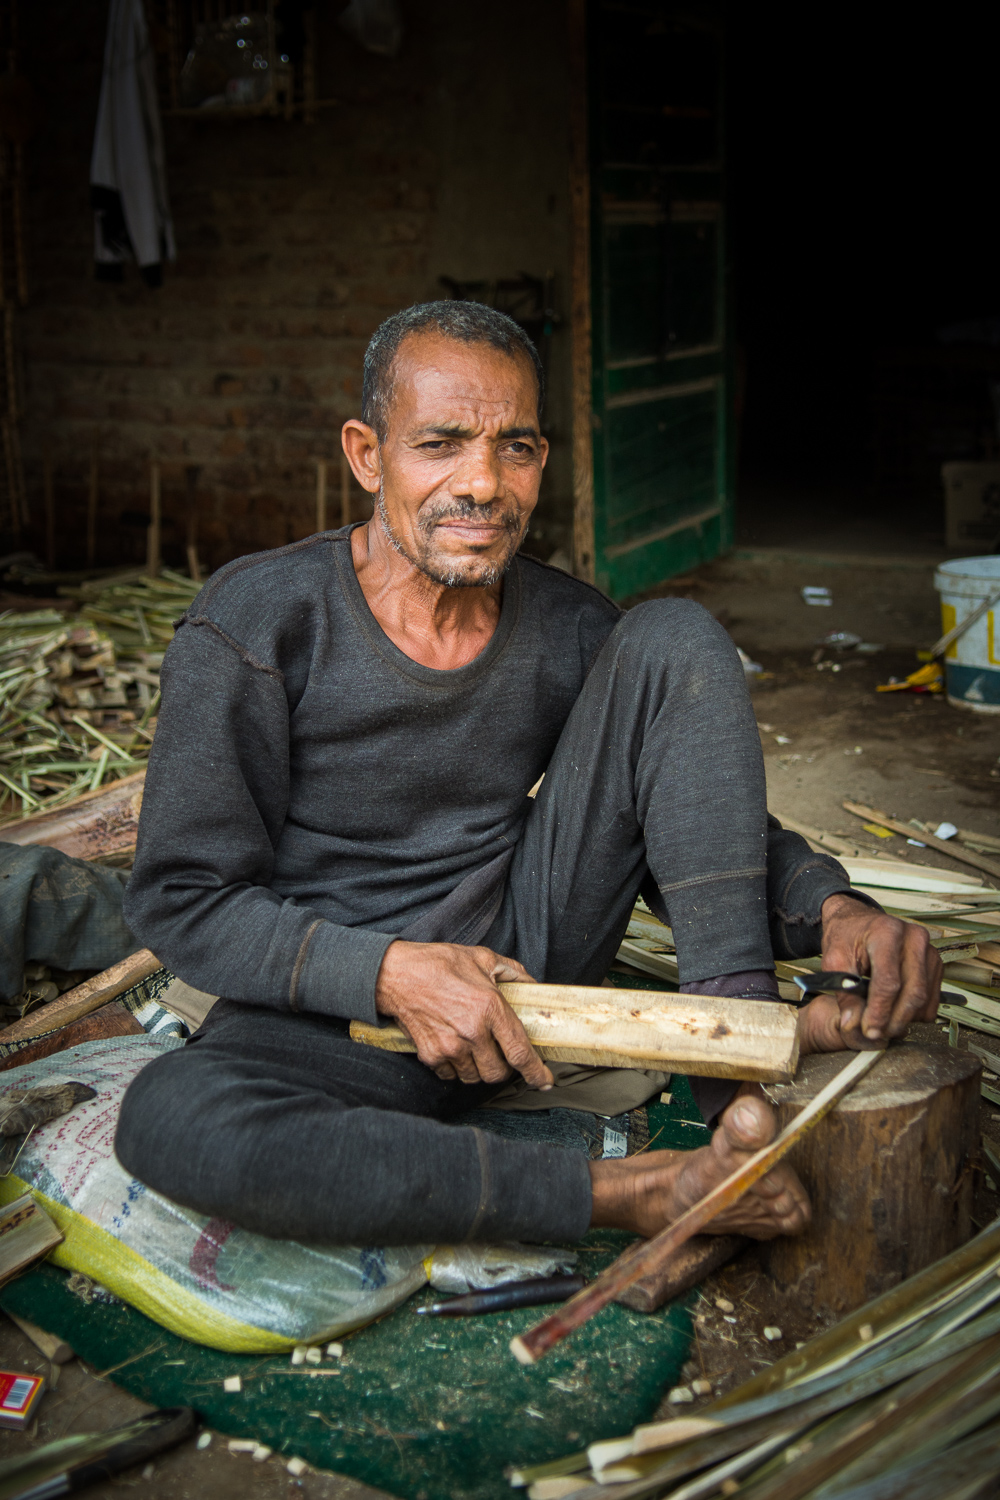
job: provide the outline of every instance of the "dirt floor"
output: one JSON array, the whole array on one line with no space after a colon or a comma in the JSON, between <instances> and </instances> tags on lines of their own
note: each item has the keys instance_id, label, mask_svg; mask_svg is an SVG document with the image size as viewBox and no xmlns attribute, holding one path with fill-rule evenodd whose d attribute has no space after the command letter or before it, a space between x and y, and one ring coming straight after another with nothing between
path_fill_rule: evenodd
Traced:
<instances>
[{"instance_id":1,"label":"dirt floor","mask_svg":"<svg viewBox=\"0 0 1000 1500\"><path fill-rule=\"evenodd\" d=\"M225 1437L214 1433L208 1446L200 1449L190 1440L146 1466L85 1490L95 1500L112 1500L126 1488L137 1488L141 1495L167 1500L293 1500L392 1500L383 1493L351 1479L310 1470L298 1476L288 1472L286 1460L273 1456L257 1461L250 1453L230 1453ZM111 1374L93 1371L78 1359L57 1368L56 1386L43 1395L34 1421L26 1432L0 1431L0 1461L25 1450L79 1432L101 1432L124 1424L152 1408L114 1386ZM52 1378L53 1369L35 1346L10 1319L0 1313L0 1368L10 1371L26 1370Z\"/></svg>"},{"instance_id":2,"label":"dirt floor","mask_svg":"<svg viewBox=\"0 0 1000 1500\"><path fill-rule=\"evenodd\" d=\"M943 855L908 845L902 836L880 841L862 833L862 823L843 809L844 799L865 803L901 820L945 821L994 835L1000 834L1000 717L950 707L941 695L875 692L877 685L917 670L916 650L929 648L940 633L940 614L933 586L933 564L921 560L862 566L856 561L809 562L762 550L712 564L655 592L697 600L719 618L741 648L766 670L754 681L753 698L764 748L771 812L851 837L887 853L946 868L962 868ZM884 649L871 655L820 647L824 635L849 631ZM804 585L828 586L834 599L831 607L806 606L800 592Z\"/></svg>"},{"instance_id":3,"label":"dirt floor","mask_svg":"<svg viewBox=\"0 0 1000 1500\"><path fill-rule=\"evenodd\" d=\"M842 806L844 799L860 801L904 820L947 821L1000 836L1000 719L953 708L929 695L876 694L876 685L916 669L915 650L931 646L941 627L932 581L934 558L913 555L899 559L848 555L812 556L762 549L714 563L656 592L696 598L726 625L736 642L765 669L753 686L773 813L856 838L859 844L945 869L965 868L939 852L911 847L902 837L877 841ZM705 1282L695 1313L697 1342L683 1379L707 1381L718 1395L824 1327L822 1320L777 1294L750 1256ZM226 1439L216 1436L204 1451L191 1444L157 1461L148 1477L134 1474L89 1492L99 1498L133 1486L165 1500L207 1496L272 1497L299 1494L321 1500L364 1500L377 1492L348 1479L310 1473L295 1479L274 1456L262 1462L227 1452ZM0 1434L0 1456L65 1434L116 1426L145 1408L76 1361L61 1370L59 1388L46 1397L30 1434ZM0 1327L0 1367L44 1370L48 1365L23 1335L6 1319ZM822 636L834 631L851 631L884 649L868 657L819 648ZM981 1225L997 1216L998 1197L978 1174L975 1217ZM828 608L806 606L799 592L804 585L828 586L835 602ZM1000 1147L1000 1111L983 1102L982 1131ZM921 1039L947 1046L946 1030L921 1026ZM770 1343L762 1335L766 1325L781 1328L781 1339ZM664 1400L663 1411L692 1410Z\"/></svg>"}]
</instances>

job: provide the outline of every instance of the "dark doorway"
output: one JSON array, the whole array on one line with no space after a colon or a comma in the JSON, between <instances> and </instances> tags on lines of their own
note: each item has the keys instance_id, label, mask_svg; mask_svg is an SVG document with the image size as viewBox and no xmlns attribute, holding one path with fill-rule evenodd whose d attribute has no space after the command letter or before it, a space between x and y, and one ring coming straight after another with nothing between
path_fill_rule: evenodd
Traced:
<instances>
[{"instance_id":1,"label":"dark doorway","mask_svg":"<svg viewBox=\"0 0 1000 1500\"><path fill-rule=\"evenodd\" d=\"M971 7L821 9L732 5L728 25L729 177L737 333L744 363L737 535L745 543L875 547L930 548L943 542L940 464L948 458L995 458L997 434L989 384L1000 379L1000 284L996 240L997 165L995 64L1000 23L996 13ZM941 328L976 321L983 327L941 337Z\"/></svg>"}]
</instances>

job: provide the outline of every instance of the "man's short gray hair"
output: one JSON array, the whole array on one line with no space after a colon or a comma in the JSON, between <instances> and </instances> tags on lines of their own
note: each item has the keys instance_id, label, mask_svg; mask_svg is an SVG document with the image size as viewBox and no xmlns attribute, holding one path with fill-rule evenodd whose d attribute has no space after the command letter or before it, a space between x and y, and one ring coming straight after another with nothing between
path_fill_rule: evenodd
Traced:
<instances>
[{"instance_id":1,"label":"man's short gray hair","mask_svg":"<svg viewBox=\"0 0 1000 1500\"><path fill-rule=\"evenodd\" d=\"M505 314L485 304L456 300L444 300L414 305L387 318L376 330L366 350L363 376L362 419L374 429L380 442L385 442L388 430L388 416L393 394L393 370L400 345L408 335L431 330L461 343L483 343L512 356L525 355L532 365L538 386L538 412L540 417L545 395L544 370L535 345L518 323Z\"/></svg>"}]
</instances>

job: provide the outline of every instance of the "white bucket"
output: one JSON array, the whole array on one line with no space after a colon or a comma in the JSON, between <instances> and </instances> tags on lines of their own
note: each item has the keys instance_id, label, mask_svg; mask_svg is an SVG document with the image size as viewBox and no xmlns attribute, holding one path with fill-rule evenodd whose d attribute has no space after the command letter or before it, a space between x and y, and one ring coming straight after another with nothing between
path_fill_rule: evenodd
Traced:
<instances>
[{"instance_id":1,"label":"white bucket","mask_svg":"<svg viewBox=\"0 0 1000 1500\"><path fill-rule=\"evenodd\" d=\"M988 611L953 643L945 658L946 692L950 704L984 713L1000 713L1000 629L996 626L1000 608L1000 603ZM941 595L942 635L951 630L991 595L1000 590L1000 554L953 560L941 565L935 573L935 586Z\"/></svg>"}]
</instances>

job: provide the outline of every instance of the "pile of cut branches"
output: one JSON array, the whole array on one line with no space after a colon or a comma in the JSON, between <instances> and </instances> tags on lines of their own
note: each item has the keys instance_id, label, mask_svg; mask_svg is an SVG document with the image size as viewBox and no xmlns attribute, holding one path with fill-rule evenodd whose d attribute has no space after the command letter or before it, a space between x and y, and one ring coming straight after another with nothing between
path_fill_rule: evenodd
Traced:
<instances>
[{"instance_id":1,"label":"pile of cut branches","mask_svg":"<svg viewBox=\"0 0 1000 1500\"><path fill-rule=\"evenodd\" d=\"M67 616L54 609L0 615L0 824L57 805L143 768L152 740L159 697L159 668L177 623L201 587L182 575L165 570L155 579L132 572L62 588L59 592L77 602L77 613Z\"/></svg>"}]
</instances>

